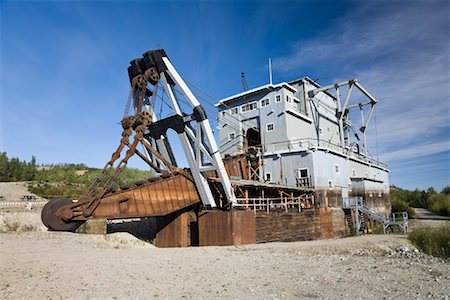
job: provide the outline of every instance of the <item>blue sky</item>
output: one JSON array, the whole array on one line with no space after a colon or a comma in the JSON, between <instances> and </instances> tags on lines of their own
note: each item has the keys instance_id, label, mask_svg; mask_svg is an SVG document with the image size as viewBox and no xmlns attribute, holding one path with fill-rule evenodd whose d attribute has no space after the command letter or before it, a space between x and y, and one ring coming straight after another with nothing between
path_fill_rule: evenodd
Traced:
<instances>
[{"instance_id":1,"label":"blue sky","mask_svg":"<svg viewBox=\"0 0 450 300\"><path fill-rule=\"evenodd\" d=\"M244 70L250 88L267 83L267 58L272 57L275 82L290 80L307 75L324 85L356 77L380 101L376 111L377 139L373 125L369 133L371 153L390 165L391 183L406 188L441 188L450 183L450 148L449 1L331 1L228 1L176 2L118 1L1 1L1 80L0 151L28 160L35 154L39 163L80 162L101 168L118 145L121 129L118 123L122 117L129 90L129 83L126 69L130 60L151 49L164 48L181 75L219 99L240 91L240 72ZM142 166L137 160L129 162L132 167Z\"/></svg>"}]
</instances>

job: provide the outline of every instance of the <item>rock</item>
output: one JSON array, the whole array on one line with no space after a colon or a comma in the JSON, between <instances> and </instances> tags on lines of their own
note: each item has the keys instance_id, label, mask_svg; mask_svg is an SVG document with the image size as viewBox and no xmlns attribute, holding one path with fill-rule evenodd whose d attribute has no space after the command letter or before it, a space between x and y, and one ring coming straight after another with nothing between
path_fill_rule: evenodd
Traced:
<instances>
[{"instance_id":1,"label":"rock","mask_svg":"<svg viewBox=\"0 0 450 300\"><path fill-rule=\"evenodd\" d=\"M405 253L410 252L410 249L409 248L405 246L402 246L398 248L398 251Z\"/></svg>"},{"instance_id":2,"label":"rock","mask_svg":"<svg viewBox=\"0 0 450 300\"><path fill-rule=\"evenodd\" d=\"M107 232L107 220L105 219L89 219L79 227L76 231L77 233L92 234L106 234Z\"/></svg>"}]
</instances>

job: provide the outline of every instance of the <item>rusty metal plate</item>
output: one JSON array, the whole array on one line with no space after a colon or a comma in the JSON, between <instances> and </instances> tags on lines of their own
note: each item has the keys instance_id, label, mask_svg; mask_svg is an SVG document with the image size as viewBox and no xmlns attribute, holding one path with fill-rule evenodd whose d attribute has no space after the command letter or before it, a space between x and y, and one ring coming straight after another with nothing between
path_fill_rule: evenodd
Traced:
<instances>
[{"instance_id":1,"label":"rusty metal plate","mask_svg":"<svg viewBox=\"0 0 450 300\"><path fill-rule=\"evenodd\" d=\"M256 243L256 233L255 216L252 211L205 211L200 213L198 221L199 241L199 246L223 246L228 245L251 244Z\"/></svg>"},{"instance_id":2,"label":"rusty metal plate","mask_svg":"<svg viewBox=\"0 0 450 300\"><path fill-rule=\"evenodd\" d=\"M148 182L142 185L125 190L120 190L114 193L106 195L101 200L98 206L93 213L92 217L96 218L117 219L156 216L163 216L200 202L200 197L194 183L181 175L159 180L154 182ZM84 218L82 215L73 219L75 220Z\"/></svg>"}]
</instances>

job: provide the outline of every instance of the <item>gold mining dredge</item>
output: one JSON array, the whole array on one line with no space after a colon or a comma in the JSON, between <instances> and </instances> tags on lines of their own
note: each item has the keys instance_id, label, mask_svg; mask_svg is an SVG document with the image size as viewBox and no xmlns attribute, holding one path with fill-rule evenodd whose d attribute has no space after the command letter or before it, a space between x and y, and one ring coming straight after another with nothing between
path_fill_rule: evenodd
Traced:
<instances>
[{"instance_id":1,"label":"gold mining dredge","mask_svg":"<svg viewBox=\"0 0 450 300\"><path fill-rule=\"evenodd\" d=\"M164 49L145 52L142 57L131 61L128 70L131 86L126 112L133 108L133 115L126 114L121 122L123 130L119 146L99 176L79 200L59 199L49 202L42 210L42 221L50 231L74 231L83 223L91 219L104 219L109 220L154 217L158 224L153 242L158 246L228 245L275 241L294 241L338 237L352 230L357 232L380 226L386 229L394 225L407 229L407 215L395 219L384 217L390 210L387 167L369 157L365 143L365 134L376 100L355 79L322 88L306 77L288 83L270 84L221 100L216 106L219 110L220 150L216 142L206 111L164 53ZM114 181L134 154L140 157L158 176L116 189L112 188ZM349 129L352 124L349 118L351 108L361 109L363 145L351 143ZM168 137L168 130L175 131L190 168L179 168ZM287 141L279 140L290 126L307 129L309 125L318 137L297 138L288 136ZM353 88L360 90L369 100L351 105L348 101ZM157 114L155 104L158 97L173 113L164 118ZM345 85L349 87L345 100L341 103L339 89ZM338 132L324 143L322 136L331 130ZM364 119L363 108L370 105L369 117ZM233 120L239 123L237 131L232 129ZM330 89L336 89L338 96L333 96ZM325 165L329 165L332 175L327 173Z\"/></svg>"}]
</instances>

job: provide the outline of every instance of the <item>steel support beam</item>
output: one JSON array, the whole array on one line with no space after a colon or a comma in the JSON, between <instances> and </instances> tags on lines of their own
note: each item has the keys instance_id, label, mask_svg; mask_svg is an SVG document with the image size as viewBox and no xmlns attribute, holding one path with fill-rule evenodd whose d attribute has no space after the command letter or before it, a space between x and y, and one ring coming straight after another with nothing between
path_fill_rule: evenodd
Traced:
<instances>
[{"instance_id":1,"label":"steel support beam","mask_svg":"<svg viewBox=\"0 0 450 300\"><path fill-rule=\"evenodd\" d=\"M347 85L349 85L356 81L356 79L353 79L351 80L339 82L335 84L325 86L312 90L308 92L308 96L311 98L320 92L322 92L342 86Z\"/></svg>"},{"instance_id":2,"label":"steel support beam","mask_svg":"<svg viewBox=\"0 0 450 300\"><path fill-rule=\"evenodd\" d=\"M188 129L184 131L186 147L190 149L185 149L191 158L190 165L192 169L192 173L197 173L200 175L199 184L204 186L203 188L206 192L202 201L216 204L212 198L210 189L206 180L200 172L204 169L203 162L204 157L208 158L210 163L215 169L222 185L228 202L232 205L236 204L236 198L224 165L209 122L207 118L204 119L197 121L196 131L195 133ZM200 107L200 103L193 94L166 56L161 58L166 67L169 76L180 89L182 93L193 109ZM164 73L160 73L165 82L165 86L172 92L170 97L173 105L177 107L177 101L170 86L165 78ZM191 135L192 140L196 149L192 149L191 144L187 142L187 134ZM181 110L178 107L177 114L181 114ZM206 169L211 169L208 165Z\"/></svg>"},{"instance_id":3,"label":"steel support beam","mask_svg":"<svg viewBox=\"0 0 450 300\"><path fill-rule=\"evenodd\" d=\"M195 182L203 204L215 208L216 204L213 198L213 196L208 183L206 179L201 175L198 164L196 161L193 149L192 150L191 144L187 136L186 132L178 133L178 136L189 165L191 169L191 172ZM180 108L173 92L172 88L166 79L164 74L161 74L161 79L163 83L165 89L167 93L172 107L175 113L182 116L182 112Z\"/></svg>"}]
</instances>

